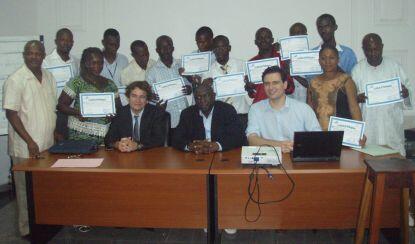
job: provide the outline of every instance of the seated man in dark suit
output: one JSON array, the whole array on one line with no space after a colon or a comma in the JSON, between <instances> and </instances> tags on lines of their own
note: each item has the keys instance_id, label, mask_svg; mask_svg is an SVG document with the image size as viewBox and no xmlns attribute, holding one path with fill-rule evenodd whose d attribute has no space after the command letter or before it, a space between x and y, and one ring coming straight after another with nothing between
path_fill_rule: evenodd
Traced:
<instances>
[{"instance_id":1,"label":"seated man in dark suit","mask_svg":"<svg viewBox=\"0 0 415 244\"><path fill-rule=\"evenodd\" d=\"M163 146L166 138L167 126L166 114L164 110L148 103L148 100L152 97L151 88L147 82L143 81L136 81L128 85L126 89L126 95L129 101L128 105L122 107L113 120L107 133L105 139L105 146L115 148L123 152L127 152L155 147Z\"/></svg>"},{"instance_id":2,"label":"seated man in dark suit","mask_svg":"<svg viewBox=\"0 0 415 244\"><path fill-rule=\"evenodd\" d=\"M173 135L172 146L180 150L191 151L197 153L209 153L219 151L224 151L242 146L245 140L244 132L236 111L232 105L219 101L215 101L215 94L211 86L205 85L200 85L195 90L194 95L196 104L187 108L181 112L180 121L178 127Z\"/></svg>"}]
</instances>

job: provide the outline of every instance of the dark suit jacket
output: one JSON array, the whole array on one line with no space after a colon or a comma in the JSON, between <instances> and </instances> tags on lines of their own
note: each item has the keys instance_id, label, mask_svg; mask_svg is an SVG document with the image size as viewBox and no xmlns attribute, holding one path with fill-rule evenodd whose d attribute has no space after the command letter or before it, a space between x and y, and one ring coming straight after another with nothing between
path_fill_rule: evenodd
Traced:
<instances>
[{"instance_id":1,"label":"dark suit jacket","mask_svg":"<svg viewBox=\"0 0 415 244\"><path fill-rule=\"evenodd\" d=\"M220 143L223 151L229 150L243 145L244 143L245 135L241 123L233 106L220 101L215 101L212 118L211 131L211 140ZM196 105L192 105L181 112L179 124L175 130L173 135L172 146L180 150L184 150L186 146L194 140L204 140L206 137L203 122L203 118L199 115L199 110Z\"/></svg>"},{"instance_id":2,"label":"dark suit jacket","mask_svg":"<svg viewBox=\"0 0 415 244\"><path fill-rule=\"evenodd\" d=\"M167 119L166 112L160 108L150 104L147 104L144 109L141 120L140 125L140 143L146 148L164 146L166 137L167 129ZM115 117L112 121L108 132L105 138L105 145L110 146L117 141L124 137L133 137L133 127L131 111L129 104L121 108Z\"/></svg>"}]
</instances>

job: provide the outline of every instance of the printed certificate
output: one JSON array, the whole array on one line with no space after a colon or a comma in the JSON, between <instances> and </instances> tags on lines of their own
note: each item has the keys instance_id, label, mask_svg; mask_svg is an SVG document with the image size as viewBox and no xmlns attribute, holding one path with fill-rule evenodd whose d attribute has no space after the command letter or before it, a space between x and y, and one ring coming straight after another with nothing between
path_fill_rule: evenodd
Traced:
<instances>
[{"instance_id":1,"label":"printed certificate","mask_svg":"<svg viewBox=\"0 0 415 244\"><path fill-rule=\"evenodd\" d=\"M184 75L192 75L207 72L210 70L211 58L212 53L210 52L201 52L199 53L194 53L187 55L183 55L182 58L182 66L185 70L183 74Z\"/></svg>"},{"instance_id":2,"label":"printed certificate","mask_svg":"<svg viewBox=\"0 0 415 244\"><path fill-rule=\"evenodd\" d=\"M366 106L369 107L379 106L389 104L401 102L403 101L401 94L401 90L402 90L400 78L397 77L392 79L381 81L372 82L365 85L365 94L367 98L366 101Z\"/></svg>"},{"instance_id":3,"label":"printed certificate","mask_svg":"<svg viewBox=\"0 0 415 244\"><path fill-rule=\"evenodd\" d=\"M177 99L182 97L186 95L183 94L183 86L185 86L184 81L182 77L177 78L169 80L156 83L153 84L153 89L156 94L158 94L159 98L165 101L169 101Z\"/></svg>"},{"instance_id":4,"label":"printed certificate","mask_svg":"<svg viewBox=\"0 0 415 244\"><path fill-rule=\"evenodd\" d=\"M308 51L309 49L309 43L308 36L306 35L300 35L296 36L292 36L279 39L279 41L281 48L280 52L281 54L281 60L286 60L290 59L290 54L291 52L300 51Z\"/></svg>"},{"instance_id":5,"label":"printed certificate","mask_svg":"<svg viewBox=\"0 0 415 244\"><path fill-rule=\"evenodd\" d=\"M50 72L51 72L55 79L57 83L57 87L63 87L67 81L68 82L74 76L71 64L66 65L50 67L45 68Z\"/></svg>"},{"instance_id":6,"label":"printed certificate","mask_svg":"<svg viewBox=\"0 0 415 244\"><path fill-rule=\"evenodd\" d=\"M291 52L290 55L291 62L290 63L290 75L293 76L317 75L323 73L323 71L319 63L319 51L314 50L312 51L307 51Z\"/></svg>"},{"instance_id":7,"label":"printed certificate","mask_svg":"<svg viewBox=\"0 0 415 244\"><path fill-rule=\"evenodd\" d=\"M246 64L246 71L247 71L250 82L255 83L261 83L262 81L262 74L267 67L278 65L276 66L280 66L280 62L279 58L272 58L268 59L264 59L252 61L247 61Z\"/></svg>"},{"instance_id":8,"label":"printed certificate","mask_svg":"<svg viewBox=\"0 0 415 244\"><path fill-rule=\"evenodd\" d=\"M231 74L215 77L213 80L213 84L216 95L216 98L223 98L228 97L239 96L247 94L246 90L245 89L245 83L244 78L245 74L243 72L239 73Z\"/></svg>"},{"instance_id":9,"label":"printed certificate","mask_svg":"<svg viewBox=\"0 0 415 244\"><path fill-rule=\"evenodd\" d=\"M80 103L81 113L83 117L104 117L108 115L116 113L115 106L115 98L114 93L80 93Z\"/></svg>"},{"instance_id":10,"label":"printed certificate","mask_svg":"<svg viewBox=\"0 0 415 244\"><path fill-rule=\"evenodd\" d=\"M363 135L365 127L365 122L347 119L331 116L330 119L329 124L328 131L344 131L344 133L342 145L351 147L356 148L362 148L359 144L359 140L363 138Z\"/></svg>"}]
</instances>

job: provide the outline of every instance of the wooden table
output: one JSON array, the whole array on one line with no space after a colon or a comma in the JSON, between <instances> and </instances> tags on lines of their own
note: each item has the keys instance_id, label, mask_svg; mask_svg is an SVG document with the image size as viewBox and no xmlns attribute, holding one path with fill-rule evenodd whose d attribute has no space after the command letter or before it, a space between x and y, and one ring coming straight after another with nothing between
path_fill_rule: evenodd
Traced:
<instances>
[{"instance_id":1,"label":"wooden table","mask_svg":"<svg viewBox=\"0 0 415 244\"><path fill-rule=\"evenodd\" d=\"M171 148L158 148L140 152L122 153L115 151L108 152L101 150L94 154L84 156L81 158L105 158L100 168L49 168L59 158L66 158L66 155L54 155L42 152L43 159L31 159L24 163L14 166L14 171L26 171L30 225L32 235L34 243L42 243L46 240L50 239L57 230L53 225L79 225L129 227L188 228L206 228L208 219L208 205L207 191L208 171L213 155L197 155L181 152Z\"/></svg>"},{"instance_id":2,"label":"wooden table","mask_svg":"<svg viewBox=\"0 0 415 244\"><path fill-rule=\"evenodd\" d=\"M331 228L336 229L355 228L357 221L366 168L363 162L364 158L374 158L352 150L343 148L340 162L292 163L291 159L289 154L283 154L283 165L295 182L295 189L288 199L278 203L267 204L261 206L261 217L255 222L246 222L244 211L248 196L248 190L249 175L252 169L241 166L240 161L240 149L230 151L216 154L212 166L210 173L215 176L217 204L217 224L220 229L226 228L249 229L326 229ZM289 192L291 183L281 169L277 168L268 169L274 178L269 179L265 171L260 169L260 179L261 201L267 201L281 198ZM395 206L399 206L399 193L396 189L392 190L388 189L383 206L382 227L399 227L399 212ZM258 215L257 205L250 204L247 209L247 218L252 220Z\"/></svg>"}]
</instances>

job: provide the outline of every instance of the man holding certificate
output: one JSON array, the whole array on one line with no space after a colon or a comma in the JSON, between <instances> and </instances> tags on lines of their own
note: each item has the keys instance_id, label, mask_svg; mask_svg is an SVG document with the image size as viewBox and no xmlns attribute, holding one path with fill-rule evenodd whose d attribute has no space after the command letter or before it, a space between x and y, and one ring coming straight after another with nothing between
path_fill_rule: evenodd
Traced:
<instances>
[{"instance_id":1,"label":"man holding certificate","mask_svg":"<svg viewBox=\"0 0 415 244\"><path fill-rule=\"evenodd\" d=\"M61 91L67 82L74 77L79 75L79 59L72 55L70 53L74 43L73 36L72 32L68 28L63 28L57 31L55 41L56 47L51 54L47 55L44 60L42 66L50 71L54 76L57 82L57 86L58 96L60 95ZM67 138L68 134L67 124L68 118L65 114L58 112L57 115L55 135L55 139L59 141Z\"/></svg>"},{"instance_id":2,"label":"man holding certificate","mask_svg":"<svg viewBox=\"0 0 415 244\"><path fill-rule=\"evenodd\" d=\"M290 152L293 148L293 142L294 132L299 131L320 131L321 128L314 112L307 104L297 101L285 95L285 90L288 85L286 73L279 67L273 66L266 69L263 74L263 83L267 99L261 101L252 105L248 115L248 126L246 130L246 134L248 138L249 145L255 146L266 145L270 145L281 148L283 152Z\"/></svg>"},{"instance_id":3,"label":"man holding certificate","mask_svg":"<svg viewBox=\"0 0 415 244\"><path fill-rule=\"evenodd\" d=\"M174 48L172 39L169 36L163 35L158 37L156 41L156 50L159 56L159 58L153 67L149 69L146 75L146 81L151 85L167 82L171 82L180 78L179 69L181 66L181 61L173 58L173 54ZM189 102L186 96L183 96L179 98L172 101L167 101L166 111L170 113L171 121L171 128L175 128L179 121L181 111L187 107L188 107ZM184 95L190 95L192 91L190 84L184 77L183 80L185 84L181 86L181 93Z\"/></svg>"},{"instance_id":4,"label":"man holding certificate","mask_svg":"<svg viewBox=\"0 0 415 244\"><path fill-rule=\"evenodd\" d=\"M252 99L247 95L243 85L245 85L244 78L244 62L240 60L228 57L231 50L231 46L227 37L222 35L214 37L214 47L213 51L216 57L216 61L212 63L210 70L211 71L203 75L204 83L210 83L215 82L215 88L218 89L224 88L216 91L216 96L222 97L220 93L223 92L224 96L220 100L233 106L236 110L243 124L243 128L246 128L247 120L247 114L252 103ZM219 86L217 85L222 84L221 80L227 79L231 74L242 73L240 80L229 80L233 83L225 84Z\"/></svg>"},{"instance_id":5,"label":"man holding certificate","mask_svg":"<svg viewBox=\"0 0 415 244\"><path fill-rule=\"evenodd\" d=\"M103 54L100 49L91 47L83 50L80 66L80 76L76 77L66 84L59 98L58 105L58 110L68 115L69 139L74 140L88 140L96 142L99 145L103 143L110 124L110 118L108 117L116 113L115 108L121 108L121 103L117 87L114 82L100 75L103 68ZM70 106L74 100L75 102L73 107Z\"/></svg>"},{"instance_id":6,"label":"man holding certificate","mask_svg":"<svg viewBox=\"0 0 415 244\"><path fill-rule=\"evenodd\" d=\"M404 118L403 109L410 106L410 91L412 91L412 87L401 65L389 58L383 56L383 45L381 37L374 33L370 33L363 38L362 45L366 59L361 60L355 67L352 72L352 76L356 83L359 95L358 100L362 105L362 111L363 119L366 123L366 132L368 144L386 145L399 151L405 157L403 118ZM403 87L398 87L402 91L389 89L388 93L398 93L398 97L406 99L404 103L402 101L393 103L386 101L386 95L379 98L372 97L371 99L384 100L383 104L376 106L367 106L367 98L373 94L365 94L367 84L372 84L375 82L388 81L392 82L398 78Z\"/></svg>"},{"instance_id":7,"label":"man holding certificate","mask_svg":"<svg viewBox=\"0 0 415 244\"><path fill-rule=\"evenodd\" d=\"M255 35L255 43L259 50L257 55L250 59L250 61L266 59L273 58L279 58L280 60L280 55L278 51L276 51L273 44L274 40L271 30L267 28L263 27L258 29ZM267 98L265 91L264 92L264 88L263 83L255 84L251 81L247 83L246 88L250 97L254 99L253 104ZM285 93L290 94L294 92L294 85L291 77L287 75L287 80L288 84ZM281 67L284 69L286 65L284 61L280 61Z\"/></svg>"}]
</instances>

